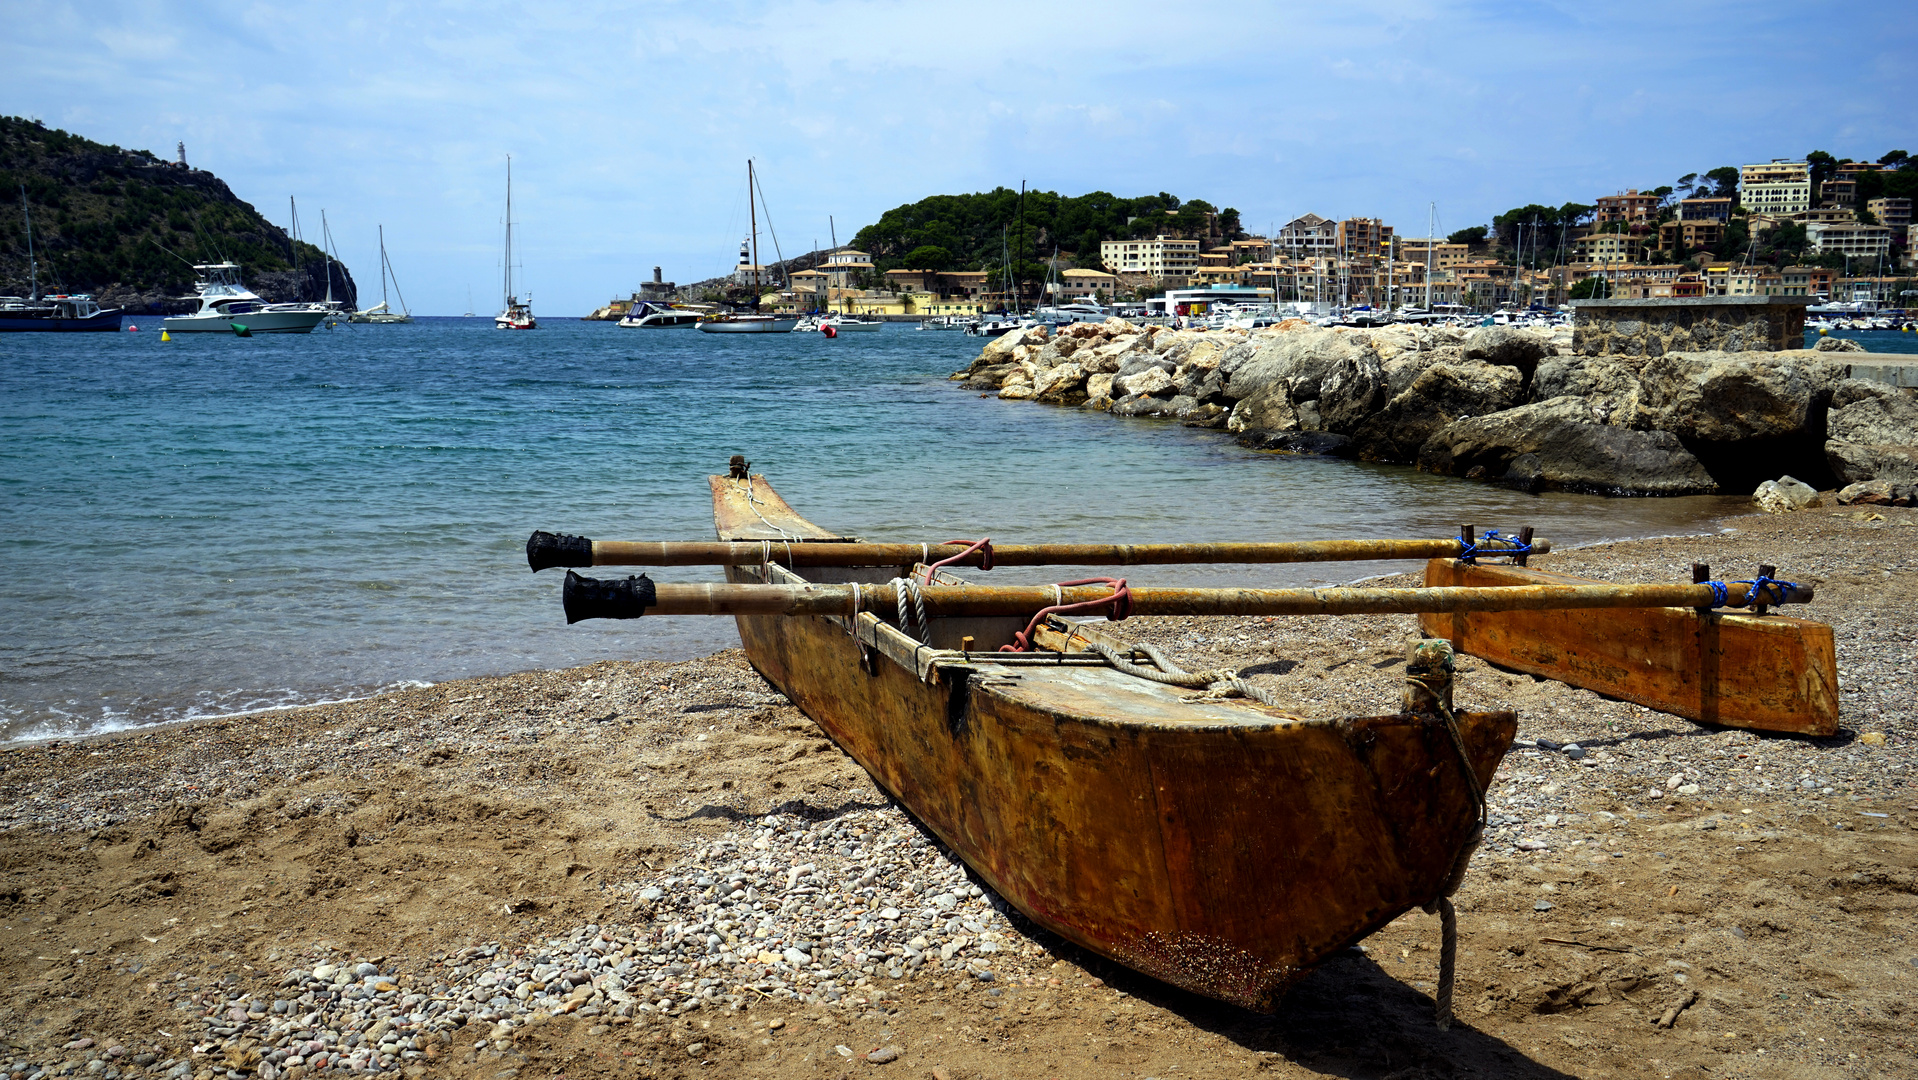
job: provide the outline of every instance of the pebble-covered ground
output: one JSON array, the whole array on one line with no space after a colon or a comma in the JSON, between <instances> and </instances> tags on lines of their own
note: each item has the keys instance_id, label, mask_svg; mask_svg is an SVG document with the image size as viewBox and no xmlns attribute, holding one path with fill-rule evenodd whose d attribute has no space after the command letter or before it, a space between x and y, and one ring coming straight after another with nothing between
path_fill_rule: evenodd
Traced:
<instances>
[{"instance_id":1,"label":"pebble-covered ground","mask_svg":"<svg viewBox=\"0 0 1918 1080\"><path fill-rule=\"evenodd\" d=\"M0 1071L15 1080L41 1076L295 1078L325 1075L835 1077L872 1071L920 1077L1291 1076L1898 1076L1918 1074L1909 1003L1918 984L1912 787L1914 619L1899 600L1918 580L1918 512L1839 509L1729 520L1727 534L1607 545L1538 560L1553 569L1618 580L1687 580L1693 560L1738 577L1762 561L1820 590L1807 614L1837 629L1844 730L1817 740L1712 729L1462 658L1459 704L1518 709L1522 735L1492 790L1493 830L1461 893L1460 1029L1441 1035L1429 1022L1438 933L1430 918L1407 916L1307 978L1269 1019L1174 991L1055 940L1000 904L734 652L682 664L632 663L451 683L356 702L0 752ZM1194 668L1230 664L1317 714L1380 713L1398 700L1408 618L1135 620L1125 626Z\"/></svg>"}]
</instances>

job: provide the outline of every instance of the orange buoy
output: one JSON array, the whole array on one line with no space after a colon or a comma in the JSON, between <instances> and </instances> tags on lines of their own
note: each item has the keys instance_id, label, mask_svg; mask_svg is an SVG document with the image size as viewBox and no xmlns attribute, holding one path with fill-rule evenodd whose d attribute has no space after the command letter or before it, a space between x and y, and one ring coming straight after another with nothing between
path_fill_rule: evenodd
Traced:
<instances>
[{"instance_id":1,"label":"orange buoy","mask_svg":"<svg viewBox=\"0 0 1918 1080\"><path fill-rule=\"evenodd\" d=\"M821 327L822 333L828 338L836 338L838 334L836 327L829 325L825 325Z\"/></svg>"}]
</instances>

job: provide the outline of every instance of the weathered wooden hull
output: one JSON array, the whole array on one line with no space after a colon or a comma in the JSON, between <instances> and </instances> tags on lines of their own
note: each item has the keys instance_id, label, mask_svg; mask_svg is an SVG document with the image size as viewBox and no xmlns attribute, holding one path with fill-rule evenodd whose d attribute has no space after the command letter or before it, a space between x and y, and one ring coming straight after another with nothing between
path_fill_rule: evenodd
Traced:
<instances>
[{"instance_id":1,"label":"weathered wooden hull","mask_svg":"<svg viewBox=\"0 0 1918 1080\"><path fill-rule=\"evenodd\" d=\"M1405 714L1322 722L1243 700L1192 700L1193 694L1085 662L1035 664L985 652L953 653L961 634L986 650L1011 631L1007 620L955 620L932 628L933 648L916 643L870 612L853 617L738 616L744 648L755 665L1007 901L1052 932L1168 983L1252 1009L1273 1010L1285 989L1313 965L1405 912L1435 900L1476 826L1476 804L1443 722ZM715 513L721 538L799 543L836 538L791 513L768 486L715 477ZM1481 788L1487 786L1517 727L1511 712L1457 714ZM803 581L783 566L730 568L735 581ZM846 568L830 580L884 580L892 574Z\"/></svg>"},{"instance_id":2,"label":"weathered wooden hull","mask_svg":"<svg viewBox=\"0 0 1918 1080\"><path fill-rule=\"evenodd\" d=\"M1427 614L1419 618L1424 634L1449 639L1457 650L1515 670L1543 676L1704 723L1817 736L1835 735L1838 717L1838 679L1831 626L1777 614L1761 616L1677 608L1621 608L1601 612L1553 610ZM1431 586L1590 585L1591 579L1521 567L1467 564L1451 558L1430 560L1424 580Z\"/></svg>"}]
</instances>

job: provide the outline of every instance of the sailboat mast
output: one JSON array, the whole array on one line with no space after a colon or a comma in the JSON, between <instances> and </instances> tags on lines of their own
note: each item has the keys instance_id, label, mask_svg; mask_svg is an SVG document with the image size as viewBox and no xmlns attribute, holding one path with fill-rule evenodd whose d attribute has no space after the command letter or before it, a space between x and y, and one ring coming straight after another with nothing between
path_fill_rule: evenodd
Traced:
<instances>
[{"instance_id":1,"label":"sailboat mast","mask_svg":"<svg viewBox=\"0 0 1918 1080\"><path fill-rule=\"evenodd\" d=\"M30 291L31 302L36 303L40 300L37 283L37 266L32 244L32 231L30 209L23 183L20 188L22 205L26 226L29 254L31 293Z\"/></svg>"},{"instance_id":2,"label":"sailboat mast","mask_svg":"<svg viewBox=\"0 0 1918 1080\"><path fill-rule=\"evenodd\" d=\"M382 306L383 310L389 310L387 290L387 259L383 241L383 224L379 224L378 228L382 275Z\"/></svg>"},{"instance_id":3,"label":"sailboat mast","mask_svg":"<svg viewBox=\"0 0 1918 1080\"><path fill-rule=\"evenodd\" d=\"M325 259L326 290L325 303L330 310L333 304L332 246L330 234L330 227L323 207L322 211L324 255Z\"/></svg>"},{"instance_id":4,"label":"sailboat mast","mask_svg":"<svg viewBox=\"0 0 1918 1080\"><path fill-rule=\"evenodd\" d=\"M504 308L510 310L513 304L512 265L511 178L511 161L510 153L507 157L506 213L505 229L503 283L505 299Z\"/></svg>"},{"instance_id":5,"label":"sailboat mast","mask_svg":"<svg viewBox=\"0 0 1918 1080\"><path fill-rule=\"evenodd\" d=\"M749 216L752 268L751 279L754 290L754 309L758 307L760 280L760 260L757 249L756 205L754 201L755 179L752 160L748 158Z\"/></svg>"},{"instance_id":6,"label":"sailboat mast","mask_svg":"<svg viewBox=\"0 0 1918 1080\"><path fill-rule=\"evenodd\" d=\"M1436 248L1435 223L1435 201L1429 204L1428 220L1427 257L1425 279L1425 297L1424 306L1429 316L1432 306L1432 281L1434 253Z\"/></svg>"}]
</instances>

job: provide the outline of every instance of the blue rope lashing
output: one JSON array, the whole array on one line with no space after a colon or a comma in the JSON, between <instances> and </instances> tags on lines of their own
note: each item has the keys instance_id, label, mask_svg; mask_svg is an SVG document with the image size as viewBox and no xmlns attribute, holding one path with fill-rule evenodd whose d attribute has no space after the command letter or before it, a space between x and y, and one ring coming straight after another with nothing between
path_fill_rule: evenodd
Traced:
<instances>
[{"instance_id":1,"label":"blue rope lashing","mask_svg":"<svg viewBox=\"0 0 1918 1080\"><path fill-rule=\"evenodd\" d=\"M1745 584L1751 587L1741 607L1755 607L1761 603L1767 604L1782 603L1799 587L1794 583L1771 578L1761 574L1752 580L1739 580L1731 583ZM1778 586L1780 591L1776 602L1765 598L1765 586Z\"/></svg>"},{"instance_id":2,"label":"blue rope lashing","mask_svg":"<svg viewBox=\"0 0 1918 1080\"><path fill-rule=\"evenodd\" d=\"M1496 556L1528 556L1533 553L1531 544L1520 540L1517 536L1502 536L1498 529L1488 529L1481 540L1487 543L1494 542L1511 545L1511 547L1482 551L1476 543L1470 542L1462 534L1457 538L1461 549L1458 561L1472 564L1478 555L1482 554Z\"/></svg>"},{"instance_id":3,"label":"blue rope lashing","mask_svg":"<svg viewBox=\"0 0 1918 1080\"><path fill-rule=\"evenodd\" d=\"M1706 581L1700 583L1709 587L1713 594L1713 601L1710 606L1715 608L1726 606L1728 599L1728 590L1725 582L1715 581Z\"/></svg>"}]
</instances>

